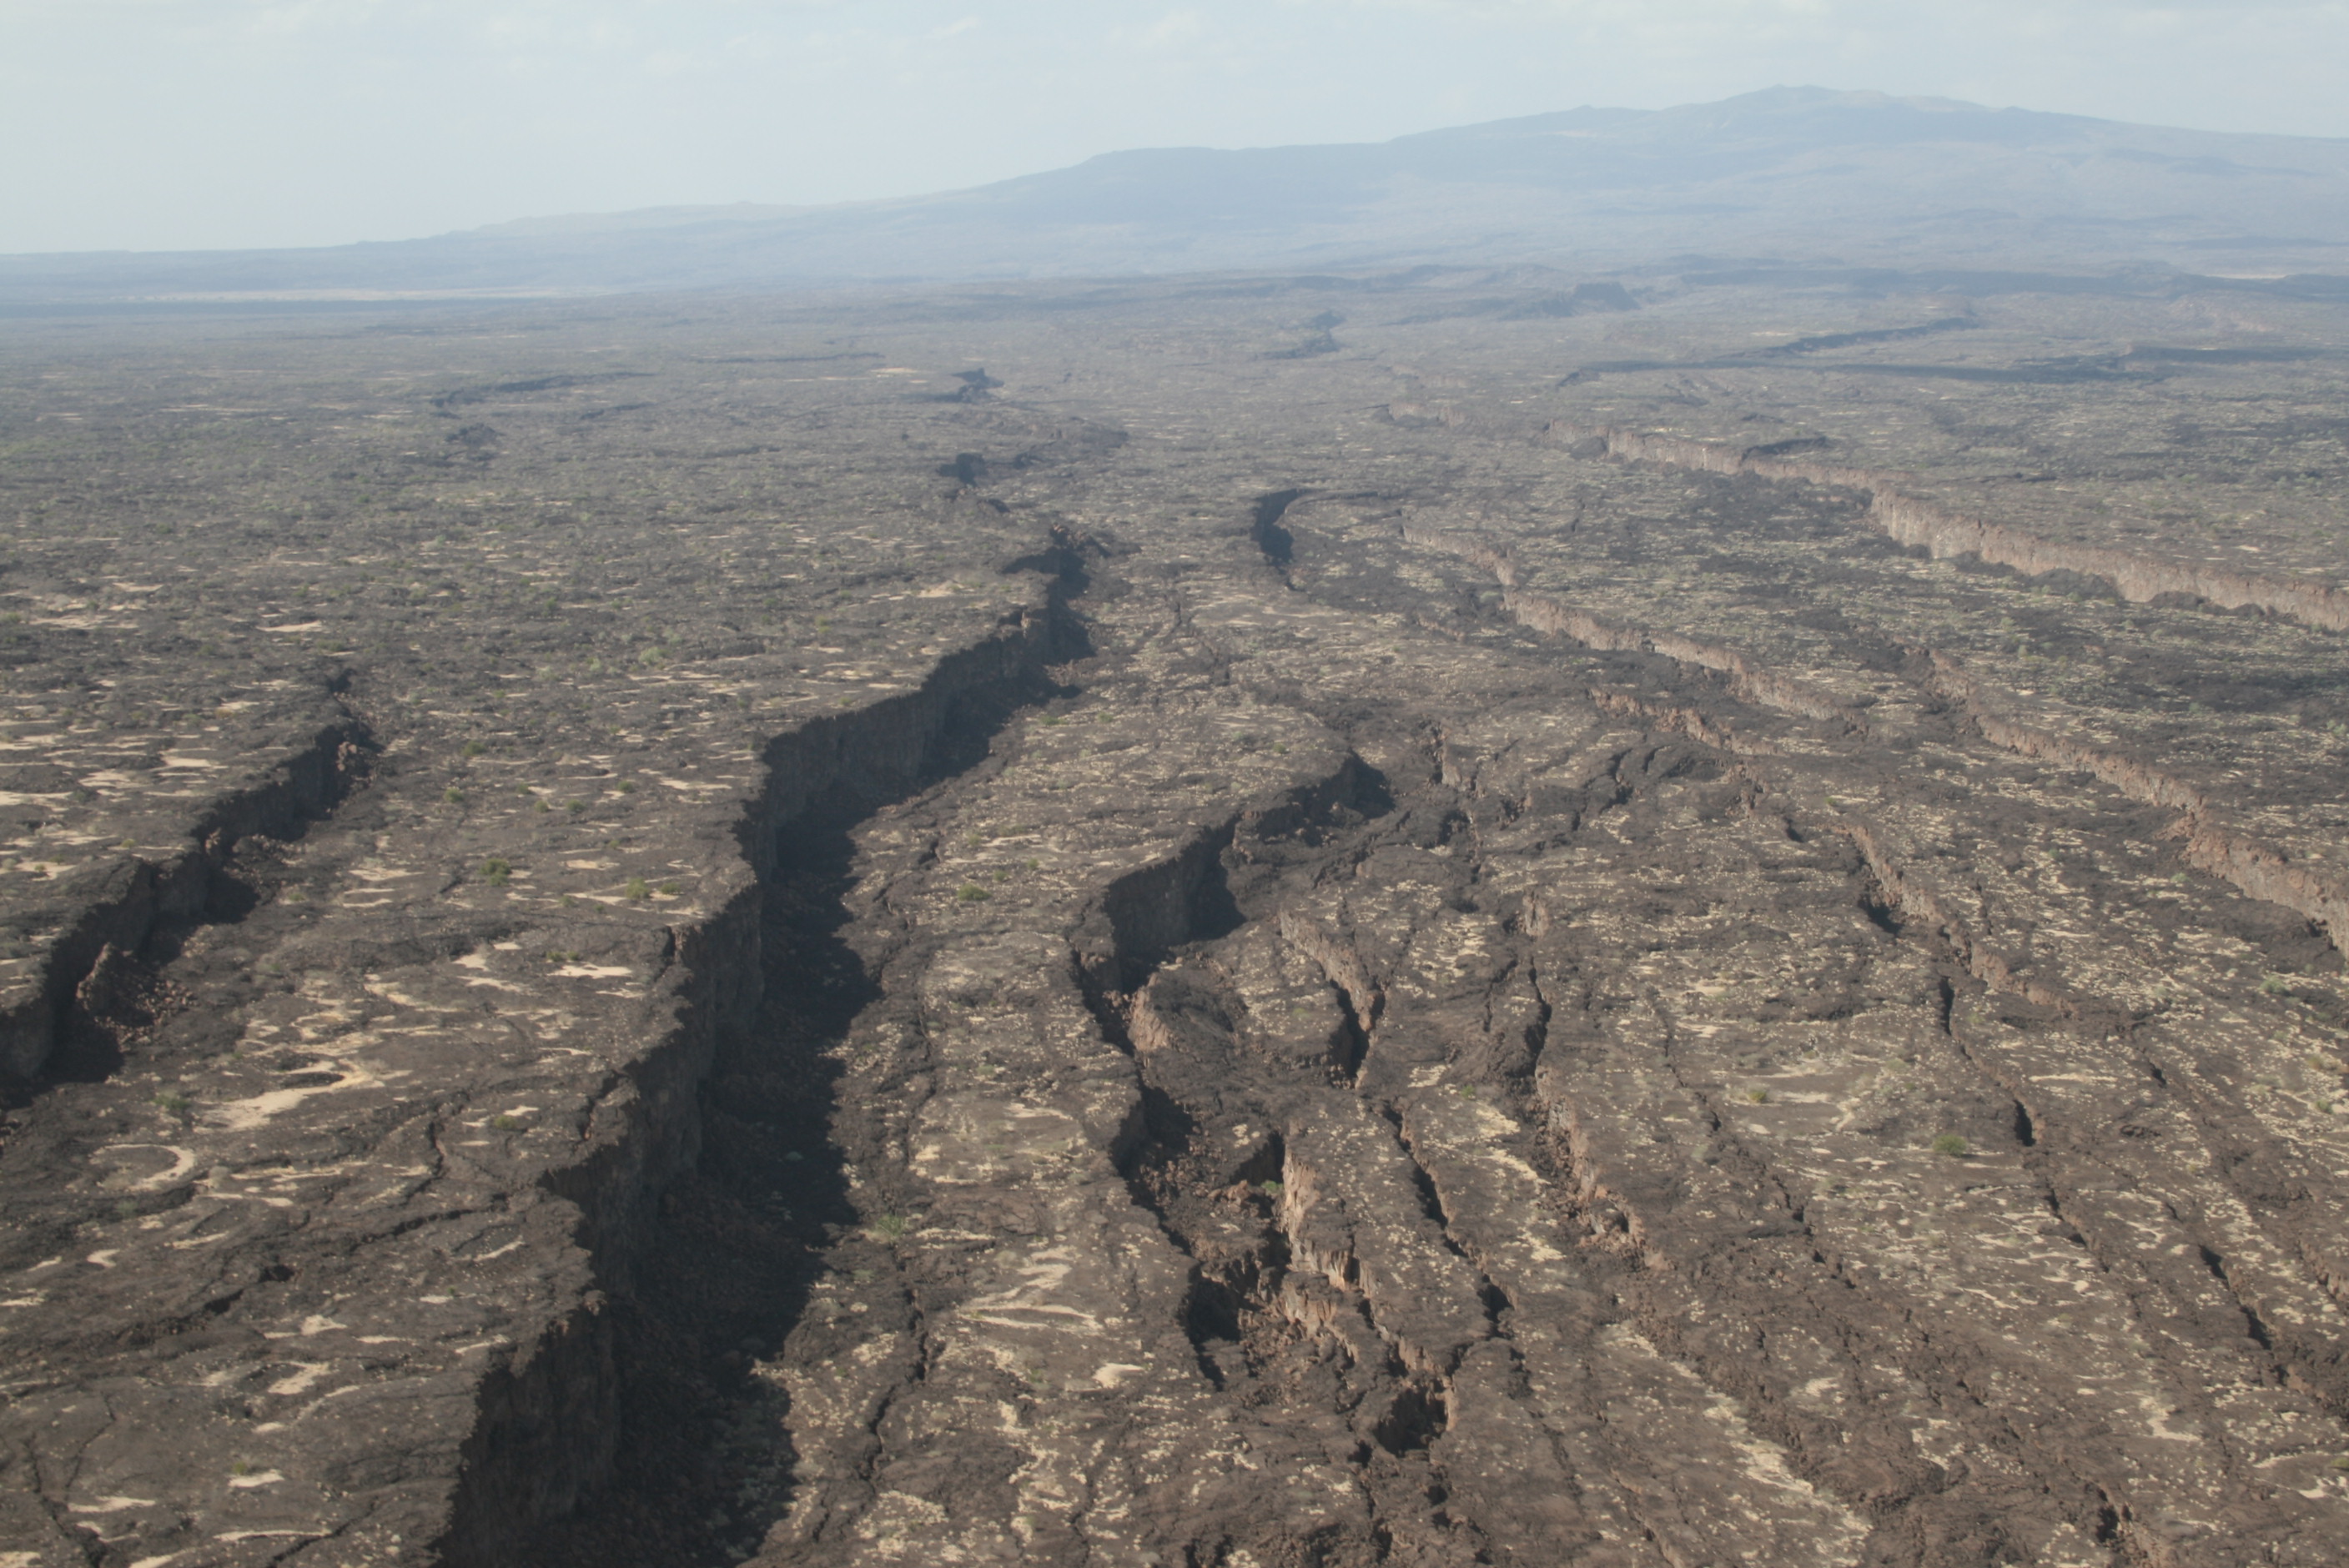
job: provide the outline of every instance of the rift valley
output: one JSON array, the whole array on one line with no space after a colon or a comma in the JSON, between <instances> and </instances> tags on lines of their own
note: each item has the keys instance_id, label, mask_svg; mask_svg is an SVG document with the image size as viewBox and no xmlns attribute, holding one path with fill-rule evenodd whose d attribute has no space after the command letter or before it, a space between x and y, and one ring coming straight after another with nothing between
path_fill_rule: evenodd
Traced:
<instances>
[{"instance_id":1,"label":"rift valley","mask_svg":"<svg viewBox=\"0 0 2349 1568\"><path fill-rule=\"evenodd\" d=\"M1407 273L327 313L25 317L0 340L0 1565L357 1565L908 1564L2306 1565L2341 1562L2349 1505L2349 315L2340 302L2203 279L1424 269Z\"/></svg>"}]
</instances>

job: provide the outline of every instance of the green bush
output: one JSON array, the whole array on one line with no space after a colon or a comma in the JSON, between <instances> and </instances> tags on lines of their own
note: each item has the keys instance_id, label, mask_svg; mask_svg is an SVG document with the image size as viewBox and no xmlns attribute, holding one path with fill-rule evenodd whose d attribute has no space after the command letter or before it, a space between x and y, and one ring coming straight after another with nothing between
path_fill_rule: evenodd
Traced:
<instances>
[{"instance_id":1,"label":"green bush","mask_svg":"<svg viewBox=\"0 0 2349 1568\"><path fill-rule=\"evenodd\" d=\"M1965 1139L1953 1133L1944 1133L1932 1140L1930 1147L1934 1153L1947 1157L1961 1159L1970 1155L1970 1146Z\"/></svg>"},{"instance_id":2,"label":"green bush","mask_svg":"<svg viewBox=\"0 0 2349 1568\"><path fill-rule=\"evenodd\" d=\"M481 870L481 878L492 886L502 886L510 880L512 870L510 862L502 858L492 857L484 861Z\"/></svg>"}]
</instances>

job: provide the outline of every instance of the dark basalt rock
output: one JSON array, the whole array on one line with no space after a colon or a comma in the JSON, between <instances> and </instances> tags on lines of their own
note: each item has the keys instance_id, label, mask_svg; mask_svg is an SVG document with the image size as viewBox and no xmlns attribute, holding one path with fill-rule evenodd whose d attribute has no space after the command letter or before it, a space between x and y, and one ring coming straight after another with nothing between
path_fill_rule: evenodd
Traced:
<instances>
[{"instance_id":1,"label":"dark basalt rock","mask_svg":"<svg viewBox=\"0 0 2349 1568\"><path fill-rule=\"evenodd\" d=\"M956 300L532 307L527 355L473 315L416 314L355 339L340 325L26 326L0 353L0 429L13 645L1 725L0 1561L14 1568L310 1564L1454 1563L1887 1563L2333 1562L2349 1503L2342 1212L2349 1057L2341 982L2349 653L2322 612L2341 591L2302 404L2336 360L2234 355L2178 302L2012 294L1977 316L1747 279L1626 293L1533 274L1481 280L1477 310L1428 320L1424 275L1288 280L1275 289L1099 284L1081 322L1042 284ZM2123 367L2096 383L2022 375L2058 353Z\"/></svg>"}]
</instances>

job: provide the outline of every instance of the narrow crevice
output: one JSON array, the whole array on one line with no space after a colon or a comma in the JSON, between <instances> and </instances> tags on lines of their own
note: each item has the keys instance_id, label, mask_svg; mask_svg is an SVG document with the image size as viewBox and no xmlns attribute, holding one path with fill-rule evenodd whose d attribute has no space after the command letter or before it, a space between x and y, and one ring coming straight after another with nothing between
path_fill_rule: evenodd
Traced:
<instances>
[{"instance_id":1,"label":"narrow crevice","mask_svg":"<svg viewBox=\"0 0 2349 1568\"><path fill-rule=\"evenodd\" d=\"M1308 492L1300 488L1267 493L1256 500L1249 536L1268 562L1280 574L1285 584L1294 558L1294 535L1281 522L1290 507Z\"/></svg>"},{"instance_id":2,"label":"narrow crevice","mask_svg":"<svg viewBox=\"0 0 2349 1568\"><path fill-rule=\"evenodd\" d=\"M548 1183L581 1203L603 1293L602 1366L550 1369L577 1425L554 1454L508 1430L545 1427L545 1396L518 1386L479 1417L442 1557L453 1568L629 1568L650 1560L702 1568L740 1561L792 1503L793 1454L777 1396L751 1370L798 1330L814 1291L828 1280L919 1332L920 1311L895 1263L895 1233L852 1190L847 1165L878 1135L871 1106L843 1093L846 1062L867 1025L887 1027L893 1008L877 960L856 941L873 916L853 905L864 825L982 769L999 735L1022 708L1056 695L1043 671L1069 614L1057 589L1041 621L1012 624L943 660L920 691L786 733L766 747L767 789L741 830L760 888L730 919L745 929L705 950L751 957L759 972L702 976L728 1003L714 1011L664 1122L640 1120L625 1158L650 1161L664 1147L688 1151L683 1167L632 1179L616 1192L601 1168L557 1173ZM563 1493L527 1470L582 1468L572 1482L576 1509L526 1501Z\"/></svg>"},{"instance_id":3,"label":"narrow crevice","mask_svg":"<svg viewBox=\"0 0 2349 1568\"><path fill-rule=\"evenodd\" d=\"M261 904L259 894L238 875L240 851L256 840L292 844L335 814L366 779L381 748L373 729L346 707L339 720L323 726L258 783L214 803L191 828L183 851L165 861L128 855L95 870L96 895L51 946L37 991L0 1019L0 1106L22 1107L51 1082L102 1082L122 1068L125 1041L151 1026L169 1000L158 995L160 973L196 928L241 923Z\"/></svg>"}]
</instances>

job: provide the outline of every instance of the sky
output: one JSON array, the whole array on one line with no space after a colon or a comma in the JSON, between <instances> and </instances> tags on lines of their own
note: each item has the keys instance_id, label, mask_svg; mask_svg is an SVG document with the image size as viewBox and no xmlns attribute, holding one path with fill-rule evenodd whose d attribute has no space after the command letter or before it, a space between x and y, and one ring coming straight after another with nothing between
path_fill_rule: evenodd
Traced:
<instances>
[{"instance_id":1,"label":"sky","mask_svg":"<svg viewBox=\"0 0 2349 1568\"><path fill-rule=\"evenodd\" d=\"M1785 84L1873 89L2202 129L2349 137L2349 0L0 0L0 252L300 246L414 237L532 216L735 201L814 204L956 189L1132 148L1361 140L1588 104L1656 108Z\"/></svg>"}]
</instances>

